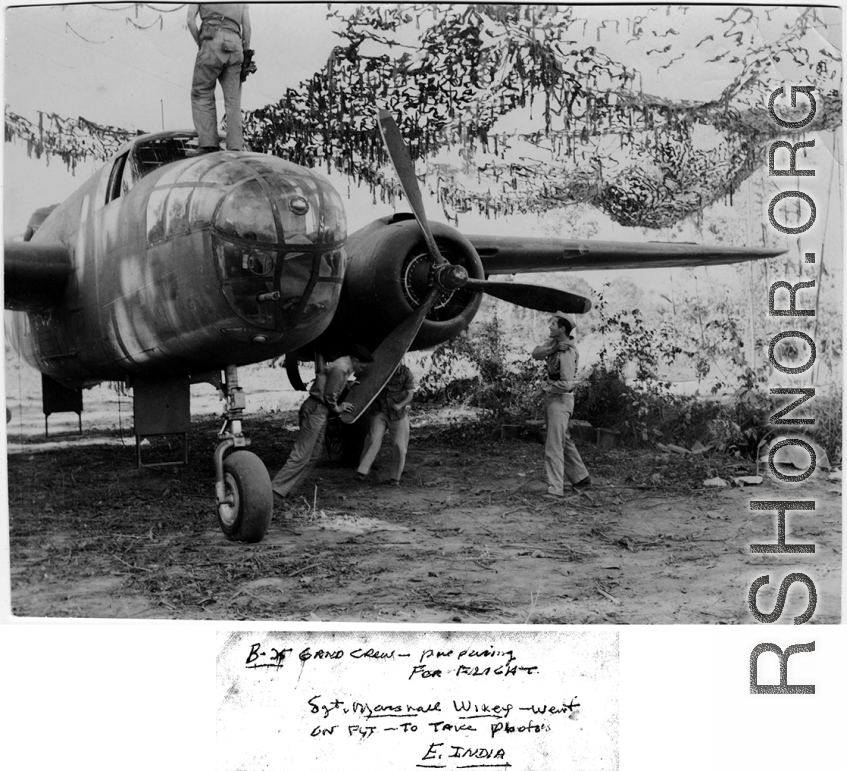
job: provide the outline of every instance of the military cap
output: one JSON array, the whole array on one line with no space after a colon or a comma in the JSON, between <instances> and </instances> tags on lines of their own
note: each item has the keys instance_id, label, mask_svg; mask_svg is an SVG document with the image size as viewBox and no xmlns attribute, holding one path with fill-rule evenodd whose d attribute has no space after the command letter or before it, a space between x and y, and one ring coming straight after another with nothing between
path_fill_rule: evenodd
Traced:
<instances>
[{"instance_id":1,"label":"military cap","mask_svg":"<svg viewBox=\"0 0 847 771\"><path fill-rule=\"evenodd\" d=\"M370 363L374 361L372 354L364 346L357 344L353 344L350 349L349 354L350 356L355 358L364 363Z\"/></svg>"},{"instance_id":2,"label":"military cap","mask_svg":"<svg viewBox=\"0 0 847 771\"><path fill-rule=\"evenodd\" d=\"M554 314L555 319L562 319L568 322L570 328L568 332L572 332L577 329L577 324L575 316L571 314L559 311Z\"/></svg>"}]
</instances>

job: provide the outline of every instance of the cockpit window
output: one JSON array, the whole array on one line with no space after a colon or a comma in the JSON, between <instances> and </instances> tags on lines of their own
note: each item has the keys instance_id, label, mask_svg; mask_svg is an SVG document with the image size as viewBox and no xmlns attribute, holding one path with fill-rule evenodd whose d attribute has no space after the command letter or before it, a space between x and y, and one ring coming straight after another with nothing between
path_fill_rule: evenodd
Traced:
<instances>
[{"instance_id":1,"label":"cockpit window","mask_svg":"<svg viewBox=\"0 0 847 771\"><path fill-rule=\"evenodd\" d=\"M132 151L135 170L139 179L164 165L196 155L197 151L197 136L190 134L185 134L158 138L136 143Z\"/></svg>"},{"instance_id":2,"label":"cockpit window","mask_svg":"<svg viewBox=\"0 0 847 771\"><path fill-rule=\"evenodd\" d=\"M115 159L110 174L104 203L108 203L126 195L140 179L161 166L196 155L198 151L196 135L184 134L153 139L137 142L130 151Z\"/></svg>"}]
</instances>

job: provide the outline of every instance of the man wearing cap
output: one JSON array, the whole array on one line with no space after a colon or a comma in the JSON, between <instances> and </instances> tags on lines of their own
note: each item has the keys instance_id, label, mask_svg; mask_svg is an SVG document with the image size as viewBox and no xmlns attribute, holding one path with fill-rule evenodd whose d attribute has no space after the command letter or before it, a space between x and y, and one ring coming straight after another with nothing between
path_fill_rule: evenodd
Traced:
<instances>
[{"instance_id":1,"label":"man wearing cap","mask_svg":"<svg viewBox=\"0 0 847 771\"><path fill-rule=\"evenodd\" d=\"M241 103L241 72L245 54L250 49L251 27L248 6L243 3L188 4L187 25L198 48L194 68L191 92L192 115L201 151L210 152L220 149L215 100L215 83L220 82L223 93L227 127L226 150L243 150ZM200 15L202 26L198 29L195 18Z\"/></svg>"},{"instance_id":2,"label":"man wearing cap","mask_svg":"<svg viewBox=\"0 0 847 771\"><path fill-rule=\"evenodd\" d=\"M532 352L533 358L546 360L548 382L544 389L547 426L547 435L545 449L545 468L549 486L548 494L557 497L563 497L565 478L576 490L590 486L590 476L570 435L568 425L574 406L574 397L573 393L578 365L578 352L572 337L576 327L575 316L558 311L550 320L550 337L545 344L537 346Z\"/></svg>"},{"instance_id":3,"label":"man wearing cap","mask_svg":"<svg viewBox=\"0 0 847 771\"><path fill-rule=\"evenodd\" d=\"M392 456L388 483L395 486L399 484L404 469L410 434L409 406L412 401L415 388L414 375L402 360L376 400L357 473L361 482L365 480L380 449L384 437L387 432L392 445Z\"/></svg>"},{"instance_id":4,"label":"man wearing cap","mask_svg":"<svg viewBox=\"0 0 847 771\"><path fill-rule=\"evenodd\" d=\"M373 359L369 351L362 346L354 345L349 355L339 357L328 363L324 369L318 373L310 390L309 396L300 408L298 413L299 431L294 447L282 469L273 477L272 486L274 493L285 498L307 477L322 455L327 421L331 415L352 411L353 405L348 402L337 403L351 375L359 375Z\"/></svg>"}]
</instances>

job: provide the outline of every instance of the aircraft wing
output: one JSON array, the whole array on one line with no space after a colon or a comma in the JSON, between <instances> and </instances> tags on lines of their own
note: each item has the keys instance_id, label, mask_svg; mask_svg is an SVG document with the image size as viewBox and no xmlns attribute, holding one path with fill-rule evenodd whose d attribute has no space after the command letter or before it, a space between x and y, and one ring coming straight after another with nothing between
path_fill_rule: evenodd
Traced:
<instances>
[{"instance_id":1,"label":"aircraft wing","mask_svg":"<svg viewBox=\"0 0 847 771\"><path fill-rule=\"evenodd\" d=\"M72 268L70 256L66 247L60 244L49 244L18 241L7 241L4 245L4 305L7 310L22 311L40 311L48 309L60 301L65 290Z\"/></svg>"},{"instance_id":2,"label":"aircraft wing","mask_svg":"<svg viewBox=\"0 0 847 771\"><path fill-rule=\"evenodd\" d=\"M681 267L726 264L773 257L783 253L783 249L746 248L714 246L680 243L647 242L643 243L603 241L485 236L470 235L468 238L480 256L486 275L581 270Z\"/></svg>"}]
</instances>

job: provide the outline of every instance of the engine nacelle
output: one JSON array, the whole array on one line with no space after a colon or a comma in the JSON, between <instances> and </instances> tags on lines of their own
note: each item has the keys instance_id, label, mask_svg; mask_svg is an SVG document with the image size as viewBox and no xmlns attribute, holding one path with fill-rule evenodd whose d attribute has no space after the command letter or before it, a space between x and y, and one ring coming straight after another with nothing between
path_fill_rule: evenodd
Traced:
<instances>
[{"instance_id":1,"label":"engine nacelle","mask_svg":"<svg viewBox=\"0 0 847 771\"><path fill-rule=\"evenodd\" d=\"M432 262L420 227L412 214L381 218L348 237L347 252L356 256L348 263L338 309L329 328L319 340L318 347L328 349L350 342L360 343L372 350L420 305L431 287ZM448 340L467 328L480 307L481 293L459 288L450 293L445 292L427 316L412 346L414 350L430 348ZM431 223L431 229L443 257L451 263L463 266L471 278L484 278L482 263L472 244L459 231L440 223ZM351 338L350 330L355 330L355 340Z\"/></svg>"}]
</instances>

